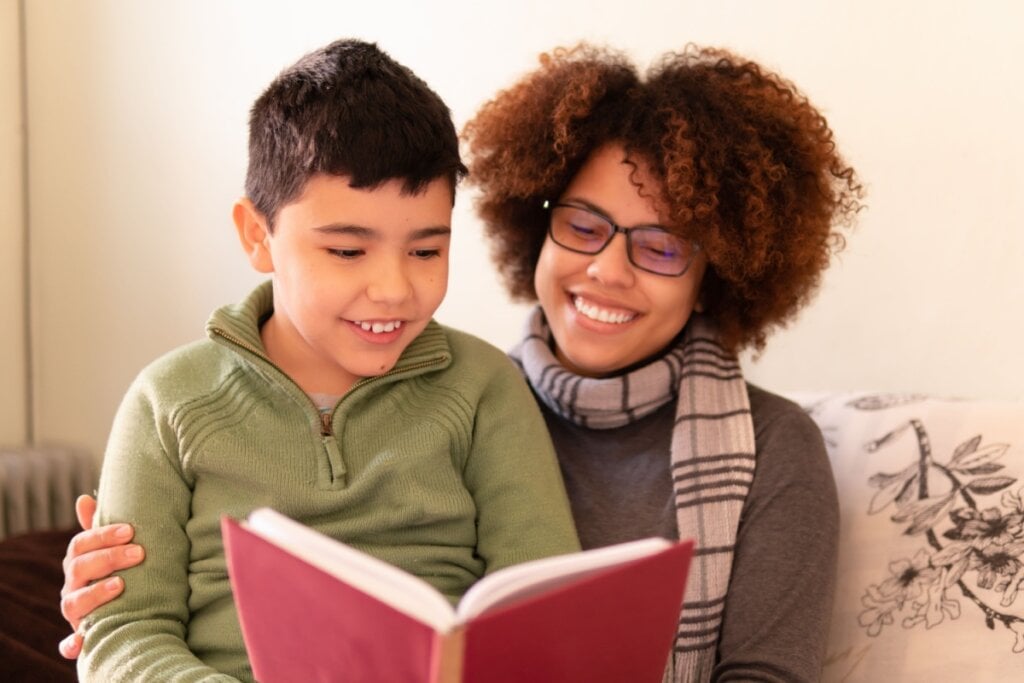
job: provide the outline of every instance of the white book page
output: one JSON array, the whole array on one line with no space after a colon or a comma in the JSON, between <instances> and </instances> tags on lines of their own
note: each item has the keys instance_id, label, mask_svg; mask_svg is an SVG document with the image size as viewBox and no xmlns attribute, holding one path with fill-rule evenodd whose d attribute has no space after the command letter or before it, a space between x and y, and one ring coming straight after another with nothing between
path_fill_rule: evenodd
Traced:
<instances>
[{"instance_id":1,"label":"white book page","mask_svg":"<svg viewBox=\"0 0 1024 683\"><path fill-rule=\"evenodd\" d=\"M504 568L483 578L470 588L459 603L457 612L460 623L465 623L491 609L497 608L513 599L517 601L604 569L654 554L673 545L673 541L653 537L582 552L550 557Z\"/></svg>"},{"instance_id":2,"label":"white book page","mask_svg":"<svg viewBox=\"0 0 1024 683\"><path fill-rule=\"evenodd\" d=\"M455 622L455 612L443 595L427 582L392 565L341 543L269 508L261 508L251 512L245 526L255 533L321 570L376 598L398 611L427 624L438 631L447 632Z\"/></svg>"}]
</instances>

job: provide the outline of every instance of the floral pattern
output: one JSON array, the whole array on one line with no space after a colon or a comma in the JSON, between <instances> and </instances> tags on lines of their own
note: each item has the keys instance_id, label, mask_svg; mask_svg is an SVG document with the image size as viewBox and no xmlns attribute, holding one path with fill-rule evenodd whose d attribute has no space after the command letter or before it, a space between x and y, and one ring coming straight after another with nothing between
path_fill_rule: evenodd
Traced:
<instances>
[{"instance_id":1,"label":"floral pattern","mask_svg":"<svg viewBox=\"0 0 1024 683\"><path fill-rule=\"evenodd\" d=\"M862 596L858 622L872 638L893 627L930 629L963 617L965 608L980 615L990 630L1003 625L1013 638L1007 640L1014 653L1024 653L1024 619L1013 612L1024 604L1024 487L1017 488L1018 479L1007 474L1000 460L1010 447L1004 443L986 443L980 434L960 443L949 455L934 453L924 422L912 418L866 445L868 453L891 447L905 435L913 435L917 452L904 469L892 473L878 472L867 480L874 492L867 510L871 515L889 512L891 520L908 536L921 538L921 546L912 556L894 559L879 582L867 586ZM915 395L864 397L847 405L858 410L879 410L920 400Z\"/></svg>"}]
</instances>

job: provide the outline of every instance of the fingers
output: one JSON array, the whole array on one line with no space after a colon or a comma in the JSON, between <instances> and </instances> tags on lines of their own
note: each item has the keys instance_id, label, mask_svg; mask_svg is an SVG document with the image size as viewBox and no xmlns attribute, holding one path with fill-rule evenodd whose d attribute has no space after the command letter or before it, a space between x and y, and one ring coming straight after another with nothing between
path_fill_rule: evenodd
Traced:
<instances>
[{"instance_id":1,"label":"fingers","mask_svg":"<svg viewBox=\"0 0 1024 683\"><path fill-rule=\"evenodd\" d=\"M78 632L74 632L60 642L58 648L61 655L68 659L77 659L81 651L83 640L82 636Z\"/></svg>"},{"instance_id":2,"label":"fingers","mask_svg":"<svg viewBox=\"0 0 1024 683\"><path fill-rule=\"evenodd\" d=\"M134 544L110 546L110 537L121 533L120 538L131 537L131 527L127 525L115 525L78 533L71 543L64 561L65 582L61 592L61 612L72 627L77 628L80 621L97 607L117 597L123 590L123 580L119 577L110 577L113 572L139 564L144 558L144 551L141 546ZM127 527L127 535L124 529L115 527Z\"/></svg>"},{"instance_id":3,"label":"fingers","mask_svg":"<svg viewBox=\"0 0 1024 683\"><path fill-rule=\"evenodd\" d=\"M117 558L109 554L108 560L112 560L116 563L104 571L102 566L94 564L99 556L97 551L110 550L121 547L128 548L127 544L132 538L134 534L133 526L126 524L114 524L92 529L87 529L75 535L70 542L63 563L65 574L65 585L68 586L69 568L72 563L83 560L88 564L88 568L94 568L102 573L93 573L83 574L83 581L71 587L77 589L89 581L101 578L118 569L137 564L136 560L124 565L116 565Z\"/></svg>"},{"instance_id":4,"label":"fingers","mask_svg":"<svg viewBox=\"0 0 1024 683\"><path fill-rule=\"evenodd\" d=\"M84 530L88 530L92 527L94 514L96 509L96 500L92 496L84 495L80 495L75 502L75 509L77 518L79 523Z\"/></svg>"},{"instance_id":5,"label":"fingers","mask_svg":"<svg viewBox=\"0 0 1024 683\"><path fill-rule=\"evenodd\" d=\"M91 529L92 515L95 509L95 500L88 496L80 496L76 501L76 513L85 530L75 535L69 544L63 563L65 579L61 594L61 613L73 628L77 629L81 620L99 606L117 597L123 590L123 580L119 577L111 577L113 572L137 565L144 559L144 550L140 545L130 543L134 533L132 526L127 524L115 524ZM76 657L80 639L73 636L61 641L60 650Z\"/></svg>"},{"instance_id":6,"label":"fingers","mask_svg":"<svg viewBox=\"0 0 1024 683\"><path fill-rule=\"evenodd\" d=\"M140 564L144 557L144 549L138 544L124 544L123 539L131 537L131 527L127 525L115 525L81 532L72 539L63 563L65 578L62 595L82 588L94 581L108 577L114 572Z\"/></svg>"},{"instance_id":7,"label":"fingers","mask_svg":"<svg viewBox=\"0 0 1024 683\"><path fill-rule=\"evenodd\" d=\"M62 593L60 605L62 614L71 626L77 631L82 619L98 607L119 596L125 587L122 577L113 577L70 592Z\"/></svg>"}]
</instances>

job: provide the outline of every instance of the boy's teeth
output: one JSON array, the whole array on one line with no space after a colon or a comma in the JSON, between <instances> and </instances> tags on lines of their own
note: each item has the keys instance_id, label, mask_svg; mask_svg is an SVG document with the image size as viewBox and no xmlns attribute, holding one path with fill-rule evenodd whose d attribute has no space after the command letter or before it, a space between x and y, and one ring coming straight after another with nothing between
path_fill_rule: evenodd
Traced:
<instances>
[{"instance_id":1,"label":"boy's teeth","mask_svg":"<svg viewBox=\"0 0 1024 683\"><path fill-rule=\"evenodd\" d=\"M628 322L635 318L635 314L608 311L585 301L581 297L577 296L573 298L573 303L577 311L590 319L605 323L620 324Z\"/></svg>"},{"instance_id":2,"label":"boy's teeth","mask_svg":"<svg viewBox=\"0 0 1024 683\"><path fill-rule=\"evenodd\" d=\"M377 334L384 333L388 333L400 328L402 325L402 321L391 321L384 323L379 322L369 323L371 322L353 321L365 331Z\"/></svg>"}]
</instances>

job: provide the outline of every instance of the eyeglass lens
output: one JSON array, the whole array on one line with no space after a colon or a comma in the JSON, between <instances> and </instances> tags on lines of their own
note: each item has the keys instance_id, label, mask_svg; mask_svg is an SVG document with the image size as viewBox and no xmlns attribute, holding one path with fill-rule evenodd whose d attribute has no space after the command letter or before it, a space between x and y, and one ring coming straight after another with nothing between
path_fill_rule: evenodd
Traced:
<instances>
[{"instance_id":1,"label":"eyeglass lens","mask_svg":"<svg viewBox=\"0 0 1024 683\"><path fill-rule=\"evenodd\" d=\"M694 248L691 242L659 228L641 228L630 228L627 236L628 254L632 263L638 267L659 274L678 275L685 271L693 255ZM551 215L551 236L557 244L574 251L591 254L599 253L613 238L616 229L608 220L586 209L564 205L553 207Z\"/></svg>"}]
</instances>

